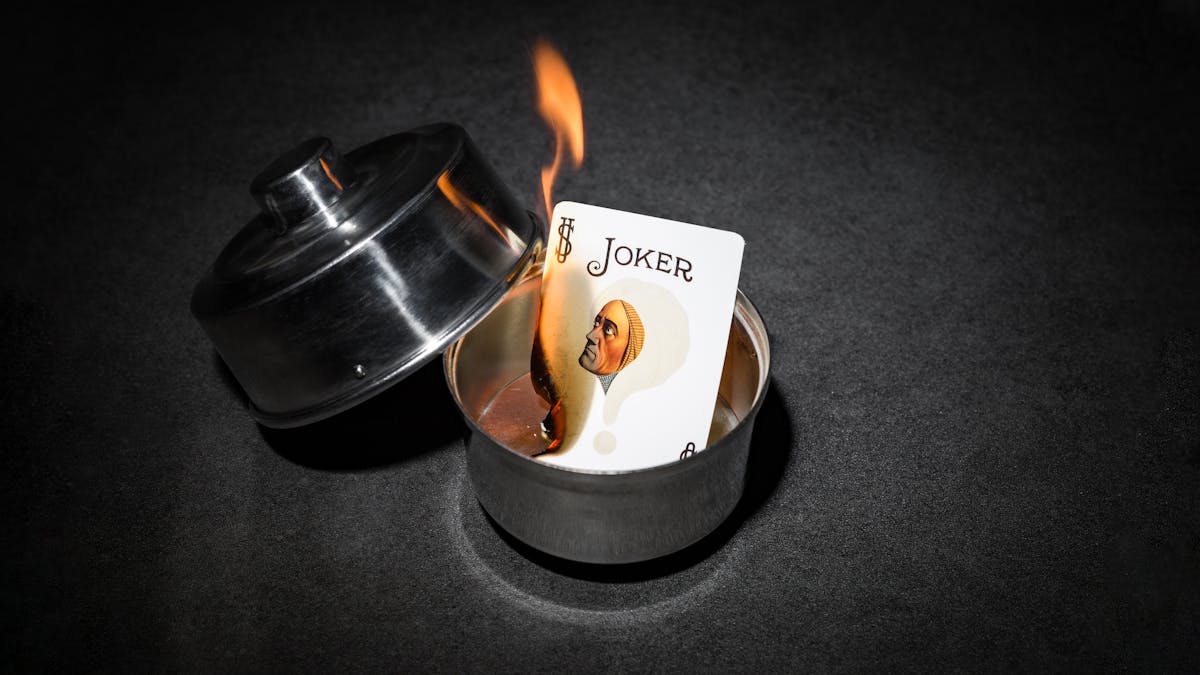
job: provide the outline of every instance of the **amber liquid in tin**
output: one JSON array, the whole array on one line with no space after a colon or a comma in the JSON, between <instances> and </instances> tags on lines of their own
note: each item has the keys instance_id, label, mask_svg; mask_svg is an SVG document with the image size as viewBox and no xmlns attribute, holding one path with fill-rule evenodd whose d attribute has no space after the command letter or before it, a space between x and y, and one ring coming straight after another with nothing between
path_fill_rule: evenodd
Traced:
<instances>
[{"instance_id":1,"label":"amber liquid in tin","mask_svg":"<svg viewBox=\"0 0 1200 675\"><path fill-rule=\"evenodd\" d=\"M495 394L484 407L478 422L483 431L506 447L525 455L532 456L547 452L547 439L543 432L542 424L551 406L539 394L528 372L511 382ZM718 397L714 411L714 415L706 445L710 445L733 429L740 420L724 400Z\"/></svg>"}]
</instances>

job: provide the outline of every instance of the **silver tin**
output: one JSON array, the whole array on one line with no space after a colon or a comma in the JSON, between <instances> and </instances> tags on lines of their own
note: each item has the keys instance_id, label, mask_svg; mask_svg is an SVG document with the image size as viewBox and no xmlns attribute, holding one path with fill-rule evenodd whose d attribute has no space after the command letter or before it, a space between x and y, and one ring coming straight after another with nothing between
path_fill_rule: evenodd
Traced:
<instances>
[{"instance_id":1,"label":"silver tin","mask_svg":"<svg viewBox=\"0 0 1200 675\"><path fill-rule=\"evenodd\" d=\"M507 448L483 431L477 422L493 397L513 380L528 373L541 276L537 269L480 323L444 353L444 366L448 385L472 432L467 444L467 462L470 479L480 503L498 524L518 539L542 551L566 559L590 563L631 563L667 555L700 540L728 518L743 494L753 423L766 394L770 367L769 341L761 315L743 293L738 293L719 394L739 421L723 435L709 439L709 448L676 462L640 470L601 472L561 468L537 461Z\"/></svg>"},{"instance_id":2,"label":"silver tin","mask_svg":"<svg viewBox=\"0 0 1200 675\"><path fill-rule=\"evenodd\" d=\"M680 550L718 528L742 498L753 423L766 394L770 365L769 341L761 316L743 293L738 293L718 397L738 421L713 433L705 450L665 465L634 471L597 472L554 467L510 450L481 430L478 421L491 398L518 377L527 376L539 301L544 235L543 225L519 206L460 127L442 124L391 136L340 156L326 138L312 139L279 158L253 181L251 191L263 210L231 240L194 290L191 309L250 399L252 416L268 427L292 427L314 422L351 407L404 378L443 351L446 381L472 432L467 444L468 473L479 501L496 522L521 541L557 557L591 563L626 563L651 559Z\"/></svg>"},{"instance_id":3,"label":"silver tin","mask_svg":"<svg viewBox=\"0 0 1200 675\"><path fill-rule=\"evenodd\" d=\"M196 287L191 310L248 396L253 417L268 427L292 427L319 420L346 409L383 390L437 356L492 309L533 263L545 240L541 225L522 209L459 126L439 124L380 139L341 157L326 138L312 139L280 157L251 183L251 191L263 210L232 239Z\"/></svg>"}]
</instances>

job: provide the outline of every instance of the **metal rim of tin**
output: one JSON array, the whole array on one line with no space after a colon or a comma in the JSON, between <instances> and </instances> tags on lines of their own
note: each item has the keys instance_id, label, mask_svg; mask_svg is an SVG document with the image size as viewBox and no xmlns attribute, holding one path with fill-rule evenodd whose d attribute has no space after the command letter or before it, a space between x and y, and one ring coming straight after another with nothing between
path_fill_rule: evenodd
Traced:
<instances>
[{"instance_id":1,"label":"metal rim of tin","mask_svg":"<svg viewBox=\"0 0 1200 675\"><path fill-rule=\"evenodd\" d=\"M483 434L513 455L533 465L553 471L602 476L648 474L675 466L682 462L694 461L707 454L709 448L715 447L723 439L739 431L744 424L752 423L763 403L767 392L770 372L770 349L767 329L757 306L739 288L733 317L737 320L739 309L747 317L743 324L755 345L759 366L758 388L754 401L746 413L738 418L738 423L707 448L688 457L652 466L625 470L601 470L559 466L545 463L511 449L490 435L481 428L472 414L464 407L457 388L457 357L461 344L461 335L443 353L443 372L456 406L471 428L472 433Z\"/></svg>"}]
</instances>

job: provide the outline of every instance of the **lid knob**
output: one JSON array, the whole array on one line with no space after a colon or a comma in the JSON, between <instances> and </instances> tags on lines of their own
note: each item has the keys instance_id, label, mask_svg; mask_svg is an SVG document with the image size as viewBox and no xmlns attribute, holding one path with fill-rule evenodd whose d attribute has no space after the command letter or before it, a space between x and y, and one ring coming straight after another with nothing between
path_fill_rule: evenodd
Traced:
<instances>
[{"instance_id":1,"label":"lid knob","mask_svg":"<svg viewBox=\"0 0 1200 675\"><path fill-rule=\"evenodd\" d=\"M317 137L308 140L281 155L251 181L250 191L264 212L270 215L275 233L282 234L291 226L316 213L326 210L337 201L354 180L354 170L336 150L329 138Z\"/></svg>"}]
</instances>

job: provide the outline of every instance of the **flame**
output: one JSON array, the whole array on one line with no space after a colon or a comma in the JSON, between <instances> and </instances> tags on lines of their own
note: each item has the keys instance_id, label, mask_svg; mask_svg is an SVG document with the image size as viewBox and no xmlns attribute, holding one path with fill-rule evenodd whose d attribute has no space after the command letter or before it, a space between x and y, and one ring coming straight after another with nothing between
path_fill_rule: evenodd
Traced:
<instances>
[{"instance_id":1,"label":"flame","mask_svg":"<svg viewBox=\"0 0 1200 675\"><path fill-rule=\"evenodd\" d=\"M510 247L517 251L523 250L523 242L509 229L500 225L487 211L483 206L469 198L453 185L449 178L448 172L442 172L437 181L437 186L442 193L453 206L463 213L472 212L486 222Z\"/></svg>"},{"instance_id":2,"label":"flame","mask_svg":"<svg viewBox=\"0 0 1200 675\"><path fill-rule=\"evenodd\" d=\"M327 177L337 188L340 192L345 190L342 184L331 171L325 159L321 157L318 157L319 164Z\"/></svg>"},{"instance_id":3,"label":"flame","mask_svg":"<svg viewBox=\"0 0 1200 675\"><path fill-rule=\"evenodd\" d=\"M570 153L574 165L577 169L582 163L584 155L584 140L581 102L573 75L559 51L545 39L539 39L534 43L532 55L538 93L538 111L555 134L555 152L553 162L542 169L541 180L547 220L549 222L552 207L551 192L566 151Z\"/></svg>"}]
</instances>

